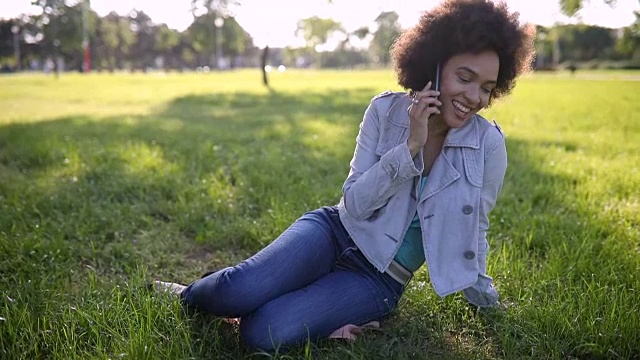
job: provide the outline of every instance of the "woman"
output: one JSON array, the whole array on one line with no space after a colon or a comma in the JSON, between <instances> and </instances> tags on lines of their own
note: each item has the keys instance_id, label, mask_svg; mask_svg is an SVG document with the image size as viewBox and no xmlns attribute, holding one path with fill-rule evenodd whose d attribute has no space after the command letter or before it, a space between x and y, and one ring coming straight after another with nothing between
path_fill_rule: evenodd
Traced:
<instances>
[{"instance_id":1,"label":"woman","mask_svg":"<svg viewBox=\"0 0 640 360\"><path fill-rule=\"evenodd\" d=\"M394 309L413 273L426 261L434 289L441 297L462 290L471 303L483 307L495 305L499 297L486 270L488 215L495 203L502 184L507 162L504 138L500 129L476 114L493 100L510 92L517 76L528 70L532 57L533 31L519 23L517 13L511 14L503 3L498 5L485 0L448 0L422 16L418 24L401 35L391 50L399 84L410 91L406 93L386 92L374 98L365 113L356 142L355 151L339 205L307 212L271 244L240 264L207 275L186 287L176 284L157 282L156 286L177 292L186 305L218 316L240 318L240 334L249 346L267 351L328 337L337 330L360 326L383 317ZM440 79L440 90L434 89L435 80Z\"/></svg>"}]
</instances>

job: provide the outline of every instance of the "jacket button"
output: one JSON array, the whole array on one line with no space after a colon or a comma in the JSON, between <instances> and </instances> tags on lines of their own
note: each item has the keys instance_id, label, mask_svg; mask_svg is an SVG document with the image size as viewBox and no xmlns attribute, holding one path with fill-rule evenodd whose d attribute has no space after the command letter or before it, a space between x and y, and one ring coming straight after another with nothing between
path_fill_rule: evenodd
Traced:
<instances>
[{"instance_id":1,"label":"jacket button","mask_svg":"<svg viewBox=\"0 0 640 360\"><path fill-rule=\"evenodd\" d=\"M462 210L465 215L468 215L472 213L473 211L473 207L470 205L466 205L464 206L463 206Z\"/></svg>"},{"instance_id":2,"label":"jacket button","mask_svg":"<svg viewBox=\"0 0 640 360\"><path fill-rule=\"evenodd\" d=\"M466 259L471 260L475 257L475 253L472 251L466 251L464 254L464 256Z\"/></svg>"}]
</instances>

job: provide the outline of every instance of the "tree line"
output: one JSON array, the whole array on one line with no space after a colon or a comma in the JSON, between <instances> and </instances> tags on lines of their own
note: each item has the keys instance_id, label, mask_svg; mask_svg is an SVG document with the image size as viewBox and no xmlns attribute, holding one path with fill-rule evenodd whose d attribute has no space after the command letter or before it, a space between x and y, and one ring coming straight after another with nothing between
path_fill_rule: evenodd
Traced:
<instances>
[{"instance_id":1,"label":"tree line","mask_svg":"<svg viewBox=\"0 0 640 360\"><path fill-rule=\"evenodd\" d=\"M636 21L628 27L614 29L582 24L558 25L550 27L537 26L536 47L537 54L535 64L535 68L548 69L557 68L558 66L573 68L578 66L594 68L598 67L609 68L613 67L620 68L640 68L640 12L635 12Z\"/></svg>"},{"instance_id":2,"label":"tree line","mask_svg":"<svg viewBox=\"0 0 640 360\"><path fill-rule=\"evenodd\" d=\"M81 69L83 61L83 40L86 32L93 69L104 70L116 70L120 69L143 70L149 68L178 69L206 65L213 66L223 59L230 62L229 66L243 66L238 59L254 59L258 51L255 47L250 36L233 17L223 17L215 12L207 12L195 17L190 26L185 31L177 31L164 24L156 24L145 12L133 10L125 16L112 12L102 18L88 8L83 19L83 3L68 5L63 1L42 0L43 12L38 15L23 15L13 19L0 21L0 63L27 70L35 63L41 66L47 60L64 63L67 69ZM19 47L19 57L15 51Z\"/></svg>"},{"instance_id":3,"label":"tree line","mask_svg":"<svg viewBox=\"0 0 640 360\"><path fill-rule=\"evenodd\" d=\"M124 70L170 69L175 70L207 68L260 67L265 60L260 58L268 55L267 63L290 66L346 68L360 66L389 65L389 48L401 31L398 14L392 11L380 13L371 29L365 26L349 33L338 21L316 17L300 19L295 33L305 39L306 46L299 48L272 49L268 52L255 47L251 35L222 7L207 7L206 11L194 12L193 22L185 31L177 31L164 24L156 24L145 12L133 10L125 16L113 12L101 17L89 8L83 8L84 2L68 5L64 0L39 0L34 3L42 7L42 13L37 15L23 15L9 20L0 20L0 65L5 69L42 69L47 63L55 68L76 69L81 72L84 58L83 40L87 39L92 69L109 71ZM536 48L538 55L534 65L538 68L556 68L564 64L615 64L626 67L640 67L640 13L636 13L636 22L631 26L619 29L612 29L588 25L557 25L550 27L537 26ZM334 48L327 51L326 46L330 39L341 39ZM368 47L362 48L361 43L368 43Z\"/></svg>"}]
</instances>

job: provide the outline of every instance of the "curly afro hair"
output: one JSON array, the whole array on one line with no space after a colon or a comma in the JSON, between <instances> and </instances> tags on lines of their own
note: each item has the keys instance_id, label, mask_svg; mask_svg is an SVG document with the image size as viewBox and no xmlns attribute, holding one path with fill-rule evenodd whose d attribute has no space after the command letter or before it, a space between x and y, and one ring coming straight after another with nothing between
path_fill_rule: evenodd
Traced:
<instances>
[{"instance_id":1,"label":"curly afro hair","mask_svg":"<svg viewBox=\"0 0 640 360\"><path fill-rule=\"evenodd\" d=\"M519 24L519 13L510 13L505 3L496 3L486 0L446 0L438 6L422 15L418 24L402 33L392 46L391 52L398 83L406 89L417 91L422 90L430 80L434 79L437 62L443 64L453 56L464 53L478 53L488 50L496 51L500 63L497 84L491 96L493 100L509 93L515 85L516 78L530 69L534 53L533 41L535 37L535 27Z\"/></svg>"}]
</instances>

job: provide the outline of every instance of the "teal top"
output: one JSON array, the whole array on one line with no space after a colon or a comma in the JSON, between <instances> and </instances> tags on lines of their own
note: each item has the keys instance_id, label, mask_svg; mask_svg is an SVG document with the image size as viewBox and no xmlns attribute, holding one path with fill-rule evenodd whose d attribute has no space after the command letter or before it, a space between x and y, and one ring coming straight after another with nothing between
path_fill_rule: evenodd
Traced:
<instances>
[{"instance_id":1,"label":"teal top","mask_svg":"<svg viewBox=\"0 0 640 360\"><path fill-rule=\"evenodd\" d=\"M402 243L394 259L396 261L406 269L414 273L425 261L424 249L423 244L421 227L419 217L417 211L405 235ZM424 177L421 180L419 194L421 194L428 178Z\"/></svg>"}]
</instances>

